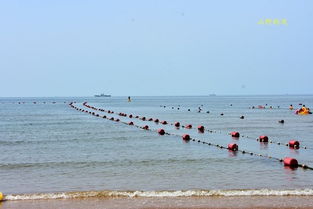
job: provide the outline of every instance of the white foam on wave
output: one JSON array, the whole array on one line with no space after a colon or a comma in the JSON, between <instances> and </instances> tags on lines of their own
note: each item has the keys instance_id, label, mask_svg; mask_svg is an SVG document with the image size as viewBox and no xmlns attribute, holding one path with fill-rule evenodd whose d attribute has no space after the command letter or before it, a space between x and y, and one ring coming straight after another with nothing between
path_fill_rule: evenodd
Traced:
<instances>
[{"instance_id":1,"label":"white foam on wave","mask_svg":"<svg viewBox=\"0 0 313 209\"><path fill-rule=\"evenodd\" d=\"M13 194L5 195L4 200L33 200L56 199L64 199L87 198L95 197L102 198L125 197L131 198L140 197L199 197L222 196L228 197L231 196L313 196L313 189L306 189L284 190L258 189L260 190L189 190L181 191L183 190L171 191L96 191L74 192L46 193L24 194Z\"/></svg>"}]
</instances>

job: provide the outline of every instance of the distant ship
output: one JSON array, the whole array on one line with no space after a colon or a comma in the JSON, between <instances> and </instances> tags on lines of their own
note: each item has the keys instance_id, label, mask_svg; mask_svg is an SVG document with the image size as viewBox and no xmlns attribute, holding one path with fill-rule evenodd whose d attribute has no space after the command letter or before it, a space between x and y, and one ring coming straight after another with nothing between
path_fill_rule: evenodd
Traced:
<instances>
[{"instance_id":1,"label":"distant ship","mask_svg":"<svg viewBox=\"0 0 313 209\"><path fill-rule=\"evenodd\" d=\"M96 97L111 97L111 95L106 95L102 93L103 94L97 95L93 95Z\"/></svg>"},{"instance_id":2,"label":"distant ship","mask_svg":"<svg viewBox=\"0 0 313 209\"><path fill-rule=\"evenodd\" d=\"M208 95L210 96L217 96L217 95L213 93L213 94Z\"/></svg>"}]
</instances>

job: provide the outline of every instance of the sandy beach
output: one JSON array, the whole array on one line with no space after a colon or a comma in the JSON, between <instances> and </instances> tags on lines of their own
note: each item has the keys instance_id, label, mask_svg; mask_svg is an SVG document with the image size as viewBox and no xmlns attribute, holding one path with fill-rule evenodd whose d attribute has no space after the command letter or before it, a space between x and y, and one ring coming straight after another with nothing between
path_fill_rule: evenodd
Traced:
<instances>
[{"instance_id":1,"label":"sandy beach","mask_svg":"<svg viewBox=\"0 0 313 209\"><path fill-rule=\"evenodd\" d=\"M184 197L176 198L99 198L73 199L38 200L12 201L5 201L0 204L0 208L7 209L7 208L16 209L42 208L47 209L57 208L76 209L94 208L97 209L103 208L110 209L115 209L119 208L128 209L138 208L143 209L176 209L180 208L215 209L229 208L233 209L246 208L282 208L286 209L297 208L306 209L313 208L313 200L312 196L279 196L281 197L273 196L259 196L255 197L213 197L197 198L193 197L183 198Z\"/></svg>"}]
</instances>

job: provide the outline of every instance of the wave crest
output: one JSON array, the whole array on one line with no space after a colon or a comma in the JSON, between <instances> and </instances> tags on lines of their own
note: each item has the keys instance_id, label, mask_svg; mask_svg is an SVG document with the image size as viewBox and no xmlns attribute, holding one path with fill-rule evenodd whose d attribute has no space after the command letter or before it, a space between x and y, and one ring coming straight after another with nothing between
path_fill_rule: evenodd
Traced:
<instances>
[{"instance_id":1,"label":"wave crest","mask_svg":"<svg viewBox=\"0 0 313 209\"><path fill-rule=\"evenodd\" d=\"M93 191L71 192L47 193L21 194L10 194L5 196L4 200L30 200L53 199L65 199L86 198L90 198L94 197L101 198L108 198L125 197L129 198L144 197L199 197L222 196L280 196L313 196L313 189L306 189L284 190L278 190L262 189L257 190L192 190L162 191Z\"/></svg>"}]
</instances>

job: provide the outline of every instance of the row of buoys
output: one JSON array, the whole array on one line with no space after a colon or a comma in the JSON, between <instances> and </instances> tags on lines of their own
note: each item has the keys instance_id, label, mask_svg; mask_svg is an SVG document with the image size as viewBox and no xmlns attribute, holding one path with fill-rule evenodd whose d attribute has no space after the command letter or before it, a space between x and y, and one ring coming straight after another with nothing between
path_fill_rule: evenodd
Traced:
<instances>
[{"instance_id":1,"label":"row of buoys","mask_svg":"<svg viewBox=\"0 0 313 209\"><path fill-rule=\"evenodd\" d=\"M231 151L239 151L243 153L243 154L247 153L251 155L254 155L262 157L266 157L266 158L279 160L279 161L284 163L285 166L292 167L301 167L307 169L312 169L313 171L313 168L303 164L301 166L296 159L287 157L283 159L281 159L273 157L267 155L257 154L252 152L248 152L243 150L238 150L238 145L234 143L230 144L226 147L219 145L202 141L200 140L192 139L189 134L185 134L181 136L184 141L197 141L198 143L202 142L204 144L215 146L223 149L227 149ZM101 117L97 114L93 113L83 110L74 106L74 105L70 104L70 106L74 108L83 112L87 112L98 117ZM165 129L158 129L157 132L161 135L165 135L165 134L178 136L175 134L166 133L164 130ZM297 141L291 141L289 142L290 146L299 146L299 142ZM139 126L135 126L137 127L146 130L150 130L148 125L146 125L141 127ZM240 136L239 132L232 132L231 135L237 137L235 136ZM259 139L266 140L266 137L268 141L268 136L260 136ZM132 121L128 123L122 122L122 123L130 125L134 125ZM204 127L199 125L198 129L202 130ZM123 114L123 116L127 117L127 114Z\"/></svg>"},{"instance_id":2,"label":"row of buoys","mask_svg":"<svg viewBox=\"0 0 313 209\"><path fill-rule=\"evenodd\" d=\"M76 109L77 110L84 112L86 112L94 116L99 117L100 117L100 115L93 112L88 111L78 108L71 104L70 105L71 107ZM229 144L228 147L229 147L228 149L232 151L237 151L238 149L238 145L234 144ZM190 141L191 139L190 135L188 134L185 134L181 136L184 141ZM164 129L158 129L157 132L161 135L166 135L164 134L172 135L176 135L174 134L170 134L165 132ZM149 126L147 125L145 125L139 128L146 130L149 130ZM202 126L198 126L198 130L201 131L205 130L204 129L204 127ZM119 113L120 116L127 116L127 114L123 113ZM127 124L129 125L134 125L134 123L132 121ZM225 146L218 145L214 145L221 148L222 148ZM112 118L111 116L110 120L118 121L120 120L114 120L113 116ZM178 121L176 124L176 126L178 126L180 125ZM145 120L145 117L142 117L141 120ZM103 118L107 118L105 115L101 117ZM212 143L208 143L208 145L213 145ZM98 109L94 107L93 109ZM237 149L233 148L236 147L237 147ZM192 140L195 141L195 139ZM200 142L200 140L197 141ZM112 112L111 110L110 112ZM138 125L137 127L139 127Z\"/></svg>"},{"instance_id":3,"label":"row of buoys","mask_svg":"<svg viewBox=\"0 0 313 209\"><path fill-rule=\"evenodd\" d=\"M46 101L42 102L34 101L32 102L12 102L12 104L29 104L27 103L32 104L50 104L65 103L63 104L70 103L65 101L63 102L54 102L56 101L50 102L44 102ZM3 102L0 104L9 104L4 102ZM75 103L77 102L72 102Z\"/></svg>"},{"instance_id":4,"label":"row of buoys","mask_svg":"<svg viewBox=\"0 0 313 209\"><path fill-rule=\"evenodd\" d=\"M277 143L279 145L284 145L288 146L293 149L299 149L300 147L300 142L296 140L291 140L287 143L283 144L284 143L269 141L269 140L268 136L262 135L261 137L260 135L258 139L257 137L257 141L259 141L265 143L269 143L267 142L273 143ZM231 132L230 135L235 138L239 138L240 137L240 133L238 132ZM307 147L302 147L305 149L307 149Z\"/></svg>"},{"instance_id":5,"label":"row of buoys","mask_svg":"<svg viewBox=\"0 0 313 209\"><path fill-rule=\"evenodd\" d=\"M203 111L202 107L204 106L202 105L198 107L197 112L200 113ZM172 109L182 110L181 109L179 104L177 108L176 109L173 105L171 108ZM160 105L160 107L167 108L167 106L165 105ZM187 111L190 112L191 112L191 108L188 108ZM209 114L211 112L209 111L205 111L205 113Z\"/></svg>"},{"instance_id":6,"label":"row of buoys","mask_svg":"<svg viewBox=\"0 0 313 209\"><path fill-rule=\"evenodd\" d=\"M269 142L269 138L266 136L261 136L256 140L265 143L270 142L268 143L273 143L279 145L284 145L288 146L290 144L288 143L277 142L270 140ZM171 124L169 125L173 125L177 128L181 127L184 128L188 129L192 129L192 125L190 124L185 125L187 126L182 125L178 122L174 122L176 123L169 123ZM110 110L106 111L107 110L97 108L86 104L88 103L84 101L83 105L94 110L98 110L103 112L114 113L114 112ZM200 133L204 133L205 129L203 126L199 125L197 129ZM154 122L159 123L159 122L164 125L165 125L169 124L167 121L159 121L159 119L155 119ZM143 115L143 117L136 116L135 118L137 118L143 120L143 121L147 119ZM126 113L119 113L120 116L128 117ZM217 131L210 130L206 130L210 133L217 133ZM255 139L255 138L247 136L241 136L244 137L250 139ZM290 147L293 148L298 149L301 147L299 146L297 147ZM153 118L149 118L148 122L149 121L153 121ZM306 145L301 148L307 149ZM133 117L130 113L129 117L131 118ZM237 136L232 136L236 138L240 137L240 136L236 137ZM239 132L236 133L239 134ZM229 134L232 135L232 133ZM201 127L200 129L198 128Z\"/></svg>"},{"instance_id":7,"label":"row of buoys","mask_svg":"<svg viewBox=\"0 0 313 209\"><path fill-rule=\"evenodd\" d=\"M291 148L297 149L301 146L299 146L299 142L294 140L292 140L288 143L290 144L285 144ZM268 142L268 137L266 136L260 136L258 140L265 143ZM234 135L234 131L231 135L234 137L239 137L239 132L236 132ZM199 126L198 129L199 132L203 132L204 128L203 126ZM180 125L180 123L179 122L175 122L174 125L175 127L179 127ZM229 148L233 148L230 150L235 150L235 145L230 145ZM185 140L188 140L188 135L183 136L184 141ZM193 125L189 124L185 127L188 128L192 128L192 126ZM162 122L162 124L167 124L166 120L165 122ZM282 144L280 143L278 142L278 144ZM125 116L128 114L123 115ZM148 120L152 121L151 119ZM140 118L138 117L137 117L135 118ZM141 118L142 119L146 117ZM183 125L182 127L184 127ZM306 148L305 146L304 148ZM162 134L162 131L161 132Z\"/></svg>"},{"instance_id":8,"label":"row of buoys","mask_svg":"<svg viewBox=\"0 0 313 209\"><path fill-rule=\"evenodd\" d=\"M295 114L304 115L312 114L312 113L309 108L306 108L304 104L303 107L295 111ZM268 104L264 104L266 105L259 105L255 107L256 106L249 107L249 109L274 109L274 107L270 105L269 107ZM197 111L198 113L202 112L203 108L202 110L203 105L201 105L201 107L199 106ZM180 110L180 106L179 104L177 108L176 109L173 105L171 108L171 109L175 109ZM166 108L168 106L164 105L160 105L160 107ZM294 109L292 105L290 105L289 108L291 110L293 110ZM244 119L244 116L241 116L238 118L243 119ZM186 110L190 112L192 110L189 108ZM220 113L221 116L225 115L223 114L225 113ZM277 109L280 109L280 106L277 106ZM280 122L280 123L284 123L282 119ZM206 111L206 113L210 113L210 111ZM302 105L302 103L299 103L299 105ZM232 106L232 104L229 105Z\"/></svg>"},{"instance_id":9,"label":"row of buoys","mask_svg":"<svg viewBox=\"0 0 313 209\"><path fill-rule=\"evenodd\" d=\"M268 142L268 137L261 137L259 141L262 142L266 142L264 143ZM193 127L191 126L193 125L189 124L185 126L181 126L181 127L185 128L190 129ZM201 127L200 125L201 128L198 127L198 131L203 133L204 132L204 128L203 126ZM180 127L180 123L175 121L174 126L178 128L179 127ZM283 145L285 143L277 142L270 141L270 143L276 143L278 145ZM165 125L168 124L166 121L161 121L161 124ZM123 113L119 113L119 115L123 116L127 116L127 114ZM152 121L153 119L151 118L147 121ZM157 120L156 118L155 122L159 122L158 118ZM145 120L145 117L140 118L143 120ZM94 107L93 107L93 109L98 109ZM139 118L139 116L136 116L136 118ZM287 145L285 146L288 146L288 143L284 145ZM306 149L306 147L302 147L305 149ZM114 112L112 111L107 111L110 112ZM92 107L90 106L88 105L88 107ZM300 148L300 147L301 146L297 147ZM132 116L131 114L130 117ZM211 132L213 131L208 131ZM237 136L232 136L235 137ZM295 146L294 148L296 148Z\"/></svg>"}]
</instances>

